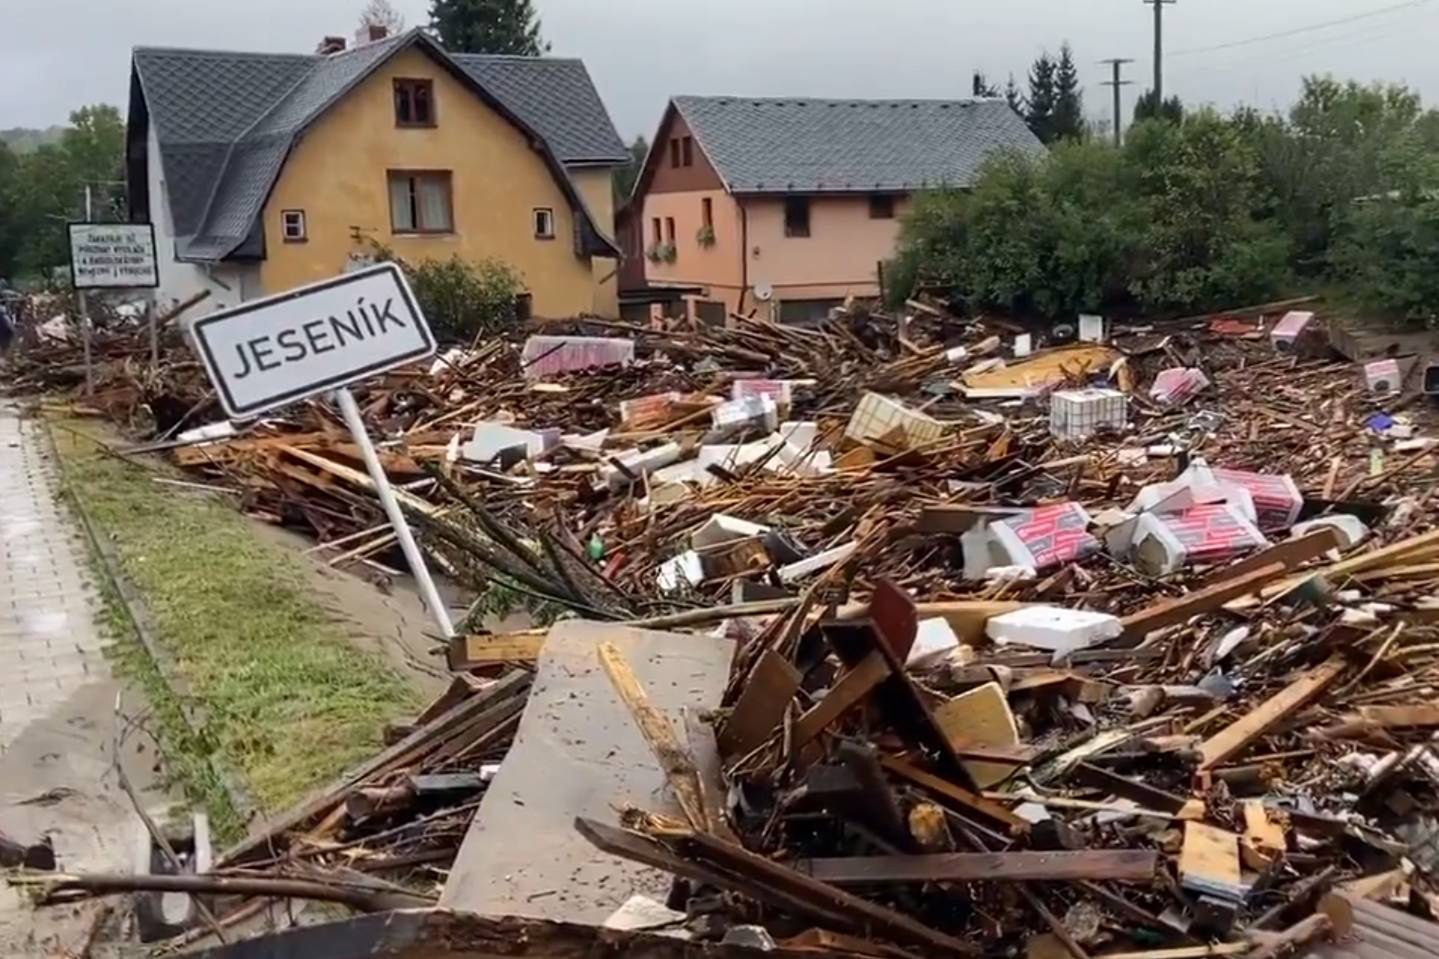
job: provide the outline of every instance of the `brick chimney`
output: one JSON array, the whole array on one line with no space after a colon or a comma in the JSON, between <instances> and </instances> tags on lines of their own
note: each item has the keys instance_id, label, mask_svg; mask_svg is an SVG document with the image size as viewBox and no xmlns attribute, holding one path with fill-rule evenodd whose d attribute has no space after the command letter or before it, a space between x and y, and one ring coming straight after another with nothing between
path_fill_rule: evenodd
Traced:
<instances>
[{"instance_id":1,"label":"brick chimney","mask_svg":"<svg viewBox=\"0 0 1439 959\"><path fill-rule=\"evenodd\" d=\"M316 49L316 53L320 55L330 55L342 52L346 49L346 41L344 37L336 36L325 36L320 42Z\"/></svg>"},{"instance_id":2,"label":"brick chimney","mask_svg":"<svg viewBox=\"0 0 1439 959\"><path fill-rule=\"evenodd\" d=\"M387 25L372 23L367 25L369 42L376 42L385 39L388 35L388 30Z\"/></svg>"}]
</instances>

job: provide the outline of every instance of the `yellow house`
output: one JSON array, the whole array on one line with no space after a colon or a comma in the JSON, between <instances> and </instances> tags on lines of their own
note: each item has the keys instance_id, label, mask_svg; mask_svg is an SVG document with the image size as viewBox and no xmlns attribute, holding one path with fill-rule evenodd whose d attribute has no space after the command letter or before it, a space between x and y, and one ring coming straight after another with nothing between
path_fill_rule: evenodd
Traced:
<instances>
[{"instance_id":1,"label":"yellow house","mask_svg":"<svg viewBox=\"0 0 1439 959\"><path fill-rule=\"evenodd\" d=\"M521 275L532 313L546 317L617 313L611 172L627 155L582 62L575 60L450 54L419 29L345 50L341 40L311 56L139 48L133 52L127 150L127 179L132 220L154 223L160 262L160 302L179 302L208 289L212 309L335 276L383 246L409 262L452 257L502 260Z\"/></svg>"}]
</instances>

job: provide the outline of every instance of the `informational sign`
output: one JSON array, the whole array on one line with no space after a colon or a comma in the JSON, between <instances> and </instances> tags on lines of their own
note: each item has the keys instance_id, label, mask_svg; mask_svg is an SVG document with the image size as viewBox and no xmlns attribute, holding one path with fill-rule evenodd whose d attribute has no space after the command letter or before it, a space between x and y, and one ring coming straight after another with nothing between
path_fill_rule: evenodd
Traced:
<instances>
[{"instance_id":1,"label":"informational sign","mask_svg":"<svg viewBox=\"0 0 1439 959\"><path fill-rule=\"evenodd\" d=\"M70 223L69 228L72 280L76 290L98 289L153 288L159 285L153 224L120 224Z\"/></svg>"},{"instance_id":2,"label":"informational sign","mask_svg":"<svg viewBox=\"0 0 1439 959\"><path fill-rule=\"evenodd\" d=\"M225 410L234 419L246 418L435 354L436 342L400 269L387 263L192 320L189 329Z\"/></svg>"}]
</instances>

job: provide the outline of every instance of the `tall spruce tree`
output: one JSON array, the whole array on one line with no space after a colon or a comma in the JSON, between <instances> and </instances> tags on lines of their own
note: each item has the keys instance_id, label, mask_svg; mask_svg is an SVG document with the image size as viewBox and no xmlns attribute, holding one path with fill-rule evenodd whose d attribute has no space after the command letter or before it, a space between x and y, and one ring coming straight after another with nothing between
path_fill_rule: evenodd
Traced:
<instances>
[{"instance_id":1,"label":"tall spruce tree","mask_svg":"<svg viewBox=\"0 0 1439 959\"><path fill-rule=\"evenodd\" d=\"M1057 65L1047 52L1040 55L1033 63L1028 80L1029 91L1026 100L1025 119L1031 130L1039 140L1047 145L1056 139L1055 126L1055 112L1057 104L1056 71Z\"/></svg>"},{"instance_id":2,"label":"tall spruce tree","mask_svg":"<svg viewBox=\"0 0 1439 959\"><path fill-rule=\"evenodd\" d=\"M1084 133L1083 105L1082 101L1083 95L1077 71L1070 46L1067 41L1061 46L1061 53L1055 69L1055 104L1053 114L1052 129L1055 139L1080 139Z\"/></svg>"},{"instance_id":3,"label":"tall spruce tree","mask_svg":"<svg viewBox=\"0 0 1439 959\"><path fill-rule=\"evenodd\" d=\"M979 98L995 98L1001 95L1000 90L989 82L983 71L974 71L972 81L972 96Z\"/></svg>"},{"instance_id":4,"label":"tall spruce tree","mask_svg":"<svg viewBox=\"0 0 1439 959\"><path fill-rule=\"evenodd\" d=\"M433 0L430 11L430 25L446 48L452 52L502 54L537 56L547 53L550 47L541 37L539 19L530 0Z\"/></svg>"}]
</instances>

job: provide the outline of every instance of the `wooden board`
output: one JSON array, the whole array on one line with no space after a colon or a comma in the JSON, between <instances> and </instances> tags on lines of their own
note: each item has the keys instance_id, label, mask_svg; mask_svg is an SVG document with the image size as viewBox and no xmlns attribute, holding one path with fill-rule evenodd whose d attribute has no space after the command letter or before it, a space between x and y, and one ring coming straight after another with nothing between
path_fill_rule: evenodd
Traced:
<instances>
[{"instance_id":1,"label":"wooden board","mask_svg":"<svg viewBox=\"0 0 1439 959\"><path fill-rule=\"evenodd\" d=\"M968 745L1016 746L1020 741L1019 731L1005 693L997 682L989 682L952 698L934 710L935 721L957 751ZM979 789L989 789L1006 779L1014 773L1015 764L964 761L963 765Z\"/></svg>"},{"instance_id":2,"label":"wooden board","mask_svg":"<svg viewBox=\"0 0 1439 959\"><path fill-rule=\"evenodd\" d=\"M1284 827L1270 816L1262 802L1257 800L1247 800L1242 805L1244 832L1241 844L1241 855L1247 867L1258 872L1271 865L1285 853L1287 842Z\"/></svg>"},{"instance_id":3,"label":"wooden board","mask_svg":"<svg viewBox=\"0 0 1439 959\"><path fill-rule=\"evenodd\" d=\"M468 635L454 638L450 644L449 666L452 671L459 671L502 663L531 663L536 661L544 644L546 630L532 634Z\"/></svg>"},{"instance_id":4,"label":"wooden board","mask_svg":"<svg viewBox=\"0 0 1439 959\"><path fill-rule=\"evenodd\" d=\"M801 716L794 726L793 746L796 750L812 741L829 725L860 702L890 675L890 666L880 653L874 652L852 668L846 671L824 697Z\"/></svg>"},{"instance_id":5,"label":"wooden board","mask_svg":"<svg viewBox=\"0 0 1439 959\"><path fill-rule=\"evenodd\" d=\"M964 811L978 814L988 821L1002 825L1013 835L1023 835L1028 833L1030 825L1027 821L1011 812L1007 808L922 769L907 761L892 756L880 755L880 764L889 771L929 791L937 797L948 800Z\"/></svg>"},{"instance_id":6,"label":"wooden board","mask_svg":"<svg viewBox=\"0 0 1439 959\"><path fill-rule=\"evenodd\" d=\"M1274 563L1281 563L1289 571L1304 563L1322 556L1329 551L1341 547L1340 537L1337 531L1331 527L1320 527L1300 537L1277 544L1213 572L1202 581L1204 586L1213 585L1239 577Z\"/></svg>"},{"instance_id":7,"label":"wooden board","mask_svg":"<svg viewBox=\"0 0 1439 959\"><path fill-rule=\"evenodd\" d=\"M1201 822L1186 822L1179 862L1179 872L1181 883L1186 889L1231 900L1242 896L1242 886L1238 839L1235 834Z\"/></svg>"},{"instance_id":8,"label":"wooden board","mask_svg":"<svg viewBox=\"0 0 1439 959\"><path fill-rule=\"evenodd\" d=\"M719 747L725 756L743 756L765 741L781 722L802 681L802 676L786 658L773 649L766 649L756 664L718 738Z\"/></svg>"},{"instance_id":9,"label":"wooden board","mask_svg":"<svg viewBox=\"0 0 1439 959\"><path fill-rule=\"evenodd\" d=\"M1233 599L1255 592L1285 573L1286 567L1277 561L1235 577L1230 577L1185 595L1164 600L1126 616L1121 620L1126 637L1139 638L1155 630L1182 622L1194 616L1217 609Z\"/></svg>"},{"instance_id":10,"label":"wooden board","mask_svg":"<svg viewBox=\"0 0 1439 959\"><path fill-rule=\"evenodd\" d=\"M1199 748L1201 755L1200 771L1209 770L1240 754L1255 740L1276 724L1310 702L1341 675L1345 668L1345 661L1337 656L1308 671L1283 689L1233 723L1203 742Z\"/></svg>"},{"instance_id":11,"label":"wooden board","mask_svg":"<svg viewBox=\"0 0 1439 959\"><path fill-rule=\"evenodd\" d=\"M1149 883L1154 879L1159 862L1158 852L1142 850L1082 850L1084 851L973 853L822 858L795 861L795 867L820 880L840 885L862 885L876 883L959 881L1070 881L1086 879Z\"/></svg>"}]
</instances>

